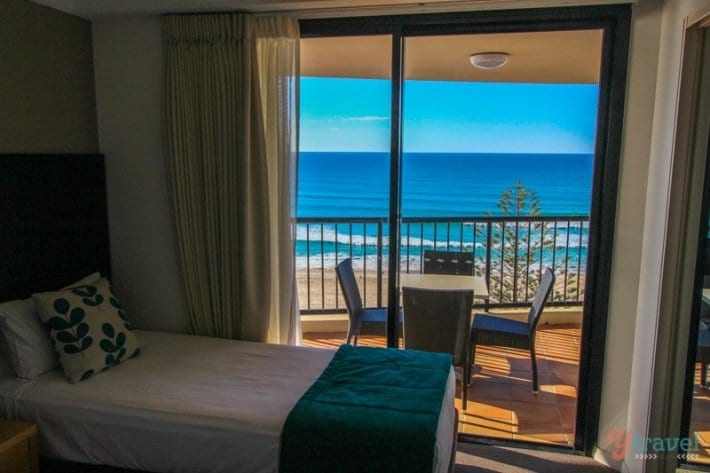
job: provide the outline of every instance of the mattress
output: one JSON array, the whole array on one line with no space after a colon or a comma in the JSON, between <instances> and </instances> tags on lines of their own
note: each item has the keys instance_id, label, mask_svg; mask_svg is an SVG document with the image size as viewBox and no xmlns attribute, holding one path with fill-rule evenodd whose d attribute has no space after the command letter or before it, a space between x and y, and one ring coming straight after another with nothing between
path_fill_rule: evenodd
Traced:
<instances>
[{"instance_id":1,"label":"mattress","mask_svg":"<svg viewBox=\"0 0 710 473\"><path fill-rule=\"evenodd\" d=\"M38 424L40 436L40 453L45 456L84 463L100 464L154 472L233 472L278 473L280 436L283 425L291 409L329 363L334 354L331 350L236 341L161 332L136 331L142 347L140 355L90 379L77 384L69 384L59 368L30 381L8 380L0 381L0 412L12 419L31 421ZM454 417L454 376L452 370L449 376L438 427L436 473L447 471L453 441Z\"/></svg>"}]
</instances>

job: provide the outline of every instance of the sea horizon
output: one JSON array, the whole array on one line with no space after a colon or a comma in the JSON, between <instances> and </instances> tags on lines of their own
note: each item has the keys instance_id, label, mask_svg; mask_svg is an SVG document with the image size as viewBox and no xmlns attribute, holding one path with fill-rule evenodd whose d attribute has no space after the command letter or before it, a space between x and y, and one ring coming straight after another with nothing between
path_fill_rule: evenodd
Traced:
<instances>
[{"instance_id":1,"label":"sea horizon","mask_svg":"<svg viewBox=\"0 0 710 473\"><path fill-rule=\"evenodd\" d=\"M535 192L540 201L540 215L585 215L590 212L593 154L507 153L404 153L402 164L402 216L412 217L481 216L502 214L496 205L502 193L520 181L528 190ZM299 152L297 217L387 217L389 213L389 152L317 152Z\"/></svg>"},{"instance_id":2,"label":"sea horizon","mask_svg":"<svg viewBox=\"0 0 710 473\"><path fill-rule=\"evenodd\" d=\"M496 205L503 192L520 182L538 197L542 216L577 216L590 214L593 154L507 153L404 153L402 165L402 214L403 218L478 217L503 214ZM386 218L389 214L389 153L375 152L299 152L297 218ZM296 225L296 269L308 267L331 267L344 258L353 255L355 266L374 270L378 243L377 225L357 225L351 230L347 224L306 225ZM414 230L414 239L402 240L402 245L408 247L407 258L416 265L422 252L427 249L434 249L445 237L446 228L425 225ZM483 257L485 250L471 225L455 227L456 238L445 247L451 250L473 251L479 257ZM577 257L586 260L587 229L563 228L557 234L558 243L574 245L578 250ZM387 225L384 225L382 239L383 255L387 255L389 244Z\"/></svg>"}]
</instances>

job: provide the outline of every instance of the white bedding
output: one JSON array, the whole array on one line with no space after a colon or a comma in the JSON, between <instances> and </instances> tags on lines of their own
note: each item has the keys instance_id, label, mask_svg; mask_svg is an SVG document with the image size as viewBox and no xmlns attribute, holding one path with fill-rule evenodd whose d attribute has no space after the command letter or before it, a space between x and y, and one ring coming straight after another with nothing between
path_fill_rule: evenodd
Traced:
<instances>
[{"instance_id":1,"label":"white bedding","mask_svg":"<svg viewBox=\"0 0 710 473\"><path fill-rule=\"evenodd\" d=\"M331 350L242 342L159 332L137 331L141 346L141 355L79 384L69 384L59 369L31 381L7 380L0 382L0 411L10 418L36 422L39 428L41 454L78 462L103 464L153 472L234 472L277 473L278 467L280 436L283 425L291 409L328 364L335 353ZM453 437L454 407L454 375L451 371L439 421L436 472L447 472Z\"/></svg>"}]
</instances>

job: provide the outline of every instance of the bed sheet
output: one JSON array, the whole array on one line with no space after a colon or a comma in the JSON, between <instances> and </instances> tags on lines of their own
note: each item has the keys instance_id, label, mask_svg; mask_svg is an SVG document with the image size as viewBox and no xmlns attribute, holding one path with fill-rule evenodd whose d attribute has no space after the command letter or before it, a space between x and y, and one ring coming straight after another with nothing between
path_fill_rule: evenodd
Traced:
<instances>
[{"instance_id":1,"label":"bed sheet","mask_svg":"<svg viewBox=\"0 0 710 473\"><path fill-rule=\"evenodd\" d=\"M334 354L331 350L245 342L152 331L137 331L142 354L77 385L68 383L59 368L32 381L4 380L0 382L0 411L10 418L37 422L40 434L40 451L42 455L83 463L101 464L154 472L230 472L277 473L281 429L291 409L329 363ZM439 421L436 473L446 471L452 446L454 379L451 371Z\"/></svg>"}]
</instances>

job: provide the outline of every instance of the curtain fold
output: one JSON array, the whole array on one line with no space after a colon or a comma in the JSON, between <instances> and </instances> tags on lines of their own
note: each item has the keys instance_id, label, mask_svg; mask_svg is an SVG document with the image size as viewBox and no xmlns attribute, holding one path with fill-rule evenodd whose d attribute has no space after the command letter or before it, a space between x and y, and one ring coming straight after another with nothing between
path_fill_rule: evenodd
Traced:
<instances>
[{"instance_id":1,"label":"curtain fold","mask_svg":"<svg viewBox=\"0 0 710 473\"><path fill-rule=\"evenodd\" d=\"M255 17L251 23L256 56L255 80L260 84L260 92L266 137L267 170L269 178L271 221L272 233L288 237L271 240L272 268L271 314L269 332L271 341L283 343L300 344L301 333L294 260L294 230L297 174L296 169L298 147L297 134L298 79L299 75L298 65L299 51L299 34L297 21L283 17Z\"/></svg>"},{"instance_id":2,"label":"curtain fold","mask_svg":"<svg viewBox=\"0 0 710 473\"><path fill-rule=\"evenodd\" d=\"M162 18L165 57L164 108L164 132L165 150L178 246L178 255L193 334L278 343L297 343L300 336L297 295L295 288L291 218L295 202L296 116L298 72L298 22L289 17L256 17L239 14L173 15Z\"/></svg>"}]
</instances>

